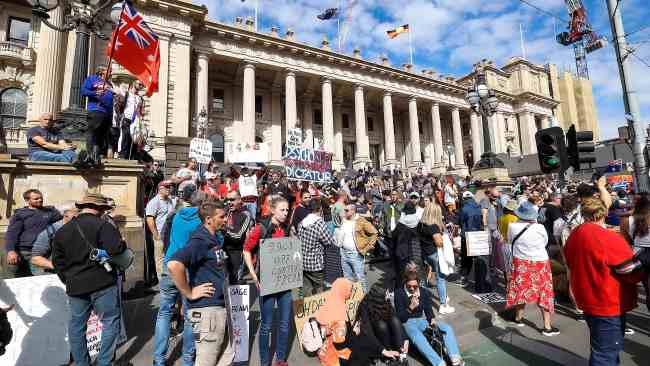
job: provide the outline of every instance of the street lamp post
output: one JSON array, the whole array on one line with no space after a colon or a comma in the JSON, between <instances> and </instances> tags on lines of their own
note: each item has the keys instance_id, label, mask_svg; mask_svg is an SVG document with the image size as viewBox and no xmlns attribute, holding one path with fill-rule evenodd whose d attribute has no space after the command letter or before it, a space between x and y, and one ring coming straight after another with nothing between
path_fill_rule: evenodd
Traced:
<instances>
[{"instance_id":1,"label":"street lamp post","mask_svg":"<svg viewBox=\"0 0 650 366\"><path fill-rule=\"evenodd\" d=\"M77 135L84 132L87 128L85 108L81 94L81 87L88 71L88 57L90 37L91 33L104 40L109 39L101 30L108 20L101 14L118 0L28 0L32 8L32 13L50 28L60 32L76 31L76 41L70 93L70 105L68 109L63 111L62 123L64 128L72 135ZM66 16L65 25L56 25L50 22L48 13L60 6L71 11ZM121 7L112 7L111 12L111 20L119 19Z\"/></svg>"},{"instance_id":2,"label":"street lamp post","mask_svg":"<svg viewBox=\"0 0 650 366\"><path fill-rule=\"evenodd\" d=\"M482 125L484 140L485 152L481 155L481 159L475 164L474 169L503 168L505 167L504 163L500 160L492 150L490 142L490 130L488 122L488 118L496 113L499 103L494 90L488 88L485 73L482 68L476 68L474 85L467 90L466 99L470 104L473 110L481 116Z\"/></svg>"}]
</instances>

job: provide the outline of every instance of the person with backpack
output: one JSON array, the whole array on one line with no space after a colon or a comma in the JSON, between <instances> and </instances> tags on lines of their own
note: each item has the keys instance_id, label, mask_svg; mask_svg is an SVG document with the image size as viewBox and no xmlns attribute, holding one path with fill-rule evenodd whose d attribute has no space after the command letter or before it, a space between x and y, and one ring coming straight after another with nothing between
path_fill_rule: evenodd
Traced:
<instances>
[{"instance_id":1,"label":"person with backpack","mask_svg":"<svg viewBox=\"0 0 650 366\"><path fill-rule=\"evenodd\" d=\"M73 203L59 208L59 212L63 212L63 218L56 222L48 225L36 238L33 244L32 250L31 263L33 267L32 271L34 275L42 275L50 273L54 270L54 267L51 260L52 242L57 231L71 220L77 216L79 211Z\"/></svg>"},{"instance_id":2,"label":"person with backpack","mask_svg":"<svg viewBox=\"0 0 650 366\"><path fill-rule=\"evenodd\" d=\"M274 356L271 350L270 334L273 323L273 314L276 304L278 309L278 332L277 337L275 351L276 360L274 366L287 366L287 360L289 344L289 333L290 319L292 312L293 300L291 290L287 290L272 294L261 296L260 301L261 322L259 334L259 345L260 361L262 366L270 366ZM289 232L285 224L289 210L289 205L286 198L279 196L272 196L269 202L272 217L260 221L249 234L244 245L243 252L244 260L258 289L261 290L258 275L255 269L255 263L257 259L252 252L259 252L258 248L264 239L287 237Z\"/></svg>"}]
</instances>

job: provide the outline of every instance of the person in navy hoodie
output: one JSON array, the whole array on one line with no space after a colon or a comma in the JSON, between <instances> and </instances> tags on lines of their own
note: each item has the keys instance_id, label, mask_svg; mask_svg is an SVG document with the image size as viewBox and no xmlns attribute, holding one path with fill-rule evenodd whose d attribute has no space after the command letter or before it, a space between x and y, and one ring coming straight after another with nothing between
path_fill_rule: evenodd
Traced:
<instances>
[{"instance_id":1,"label":"person in navy hoodie","mask_svg":"<svg viewBox=\"0 0 650 366\"><path fill-rule=\"evenodd\" d=\"M189 320L192 324L196 353L195 365L202 366L231 365L234 358L234 350L228 339L228 313L225 306L226 264L227 255L223 248L224 239L221 232L225 221L225 207L219 202L207 201L201 205L198 212L202 225L192 233L187 245L173 254L168 264L170 274L180 292L188 301Z\"/></svg>"},{"instance_id":2,"label":"person in navy hoodie","mask_svg":"<svg viewBox=\"0 0 650 366\"><path fill-rule=\"evenodd\" d=\"M93 161L97 163L101 162L101 155L107 156L109 135L109 131L112 125L113 101L113 94L111 82L106 80L106 67L98 67L96 73L90 76L84 81L81 91L82 96L87 97L87 125L86 148Z\"/></svg>"}]
</instances>

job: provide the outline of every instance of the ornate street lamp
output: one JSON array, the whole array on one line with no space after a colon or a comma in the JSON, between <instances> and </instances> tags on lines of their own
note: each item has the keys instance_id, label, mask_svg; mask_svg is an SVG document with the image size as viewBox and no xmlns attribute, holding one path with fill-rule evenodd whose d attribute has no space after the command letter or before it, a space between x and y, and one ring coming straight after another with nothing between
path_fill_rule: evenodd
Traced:
<instances>
[{"instance_id":1,"label":"ornate street lamp","mask_svg":"<svg viewBox=\"0 0 650 366\"><path fill-rule=\"evenodd\" d=\"M83 100L80 91L88 69L88 62L89 42L91 33L104 40L109 39L101 30L106 23L110 21L103 16L104 11L119 0L28 0L32 8L32 13L50 28L60 32L76 31L76 42L70 94L70 108L62 112L63 118L60 122L70 135L79 135L86 131L86 115ZM50 16L48 13L60 6L65 11L69 11L65 16L64 25L56 25L49 21ZM112 7L111 12L111 19L119 19L121 7Z\"/></svg>"},{"instance_id":2,"label":"ornate street lamp","mask_svg":"<svg viewBox=\"0 0 650 366\"><path fill-rule=\"evenodd\" d=\"M494 90L488 88L485 73L482 68L475 68L475 79L472 87L468 88L466 95L466 99L471 106L473 110L481 116L482 125L484 140L485 152L481 155L481 159L475 164L474 169L499 168L505 168L504 163L491 151L490 136L490 129L488 123L488 118L496 113L499 103L498 99Z\"/></svg>"},{"instance_id":3,"label":"ornate street lamp","mask_svg":"<svg viewBox=\"0 0 650 366\"><path fill-rule=\"evenodd\" d=\"M204 139L207 138L208 120L208 115L205 106L192 120L192 124L195 129L195 137Z\"/></svg>"}]
</instances>

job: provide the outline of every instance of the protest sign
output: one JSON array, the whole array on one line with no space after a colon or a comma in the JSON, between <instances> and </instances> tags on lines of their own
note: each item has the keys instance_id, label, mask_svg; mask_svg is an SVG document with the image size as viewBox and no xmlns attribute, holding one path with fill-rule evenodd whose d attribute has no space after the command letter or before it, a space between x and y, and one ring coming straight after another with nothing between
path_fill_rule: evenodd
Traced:
<instances>
[{"instance_id":1,"label":"protest sign","mask_svg":"<svg viewBox=\"0 0 650 366\"><path fill-rule=\"evenodd\" d=\"M197 138L193 138L190 143L189 152L189 158L195 158L199 164L209 164L212 159L212 142L206 139Z\"/></svg>"},{"instance_id":2,"label":"protest sign","mask_svg":"<svg viewBox=\"0 0 650 366\"><path fill-rule=\"evenodd\" d=\"M249 299L250 289L249 285L237 285L228 287L228 311L230 319L230 325L229 327L230 337L235 353L234 363L243 362L247 362L249 357L249 316L250 306Z\"/></svg>"},{"instance_id":3,"label":"protest sign","mask_svg":"<svg viewBox=\"0 0 650 366\"><path fill-rule=\"evenodd\" d=\"M286 130L286 146L294 147L298 147L302 146L303 141L302 140L302 130L299 128L291 128Z\"/></svg>"},{"instance_id":4,"label":"protest sign","mask_svg":"<svg viewBox=\"0 0 650 366\"><path fill-rule=\"evenodd\" d=\"M314 316L323 304L325 304L327 295L330 291L325 291L325 292L293 301L294 317L299 343L302 344L302 337L301 332L305 321ZM352 286L352 295L346 302L346 306L349 319L355 319L357 309L364 296L363 290L361 284L357 282Z\"/></svg>"},{"instance_id":5,"label":"protest sign","mask_svg":"<svg viewBox=\"0 0 650 366\"><path fill-rule=\"evenodd\" d=\"M465 232L466 237L467 249L467 256L473 256L490 255L490 238L489 231L475 231L473 232Z\"/></svg>"},{"instance_id":6,"label":"protest sign","mask_svg":"<svg viewBox=\"0 0 650 366\"><path fill-rule=\"evenodd\" d=\"M331 172L332 162L332 153L324 151L301 147L294 147L288 146L286 150L286 154L284 158L284 162L286 173L288 179L317 182L330 182L332 178Z\"/></svg>"},{"instance_id":7,"label":"protest sign","mask_svg":"<svg viewBox=\"0 0 650 366\"><path fill-rule=\"evenodd\" d=\"M301 246L301 241L297 238L290 238L280 238L263 240L259 250L260 264L261 285L260 295L263 296L295 288L301 287L303 283L303 272Z\"/></svg>"},{"instance_id":8,"label":"protest sign","mask_svg":"<svg viewBox=\"0 0 650 366\"><path fill-rule=\"evenodd\" d=\"M230 163L267 163L270 159L270 149L268 143L228 143L226 149L226 155Z\"/></svg>"},{"instance_id":9,"label":"protest sign","mask_svg":"<svg viewBox=\"0 0 650 366\"><path fill-rule=\"evenodd\" d=\"M6 314L13 331L13 336L11 342L6 348L6 353L0 357L0 365L14 365L18 366L37 365L65 365L69 363L70 347L68 341L67 329L70 313L65 287L56 275L39 276L10 279L0 281L0 306L4 308L16 303L16 308ZM96 314L92 313L87 324L87 346L92 357L98 353L101 340L101 324Z\"/></svg>"},{"instance_id":10,"label":"protest sign","mask_svg":"<svg viewBox=\"0 0 650 366\"><path fill-rule=\"evenodd\" d=\"M607 176L607 182L614 191L623 190L630 193L633 188L634 183L634 179L632 175L626 174L620 174L618 175L613 175Z\"/></svg>"}]
</instances>

